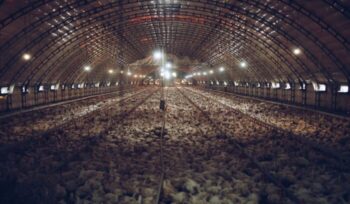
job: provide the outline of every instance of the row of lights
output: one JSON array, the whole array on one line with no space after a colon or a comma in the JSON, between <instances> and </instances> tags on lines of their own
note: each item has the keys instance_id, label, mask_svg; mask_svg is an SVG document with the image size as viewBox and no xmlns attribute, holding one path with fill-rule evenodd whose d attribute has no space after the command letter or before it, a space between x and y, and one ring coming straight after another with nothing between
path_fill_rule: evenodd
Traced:
<instances>
[{"instance_id":1,"label":"row of lights","mask_svg":"<svg viewBox=\"0 0 350 204\"><path fill-rule=\"evenodd\" d=\"M91 71L91 67L89 66L84 66L84 71L89 72ZM135 74L134 77L135 78L146 78L146 75L139 75ZM110 74L114 74L115 72L115 70L111 69L109 69L108 72ZM131 76L132 74L129 70L127 73L128 76ZM122 74L124 74L124 71L122 70L119 72Z\"/></svg>"},{"instance_id":2,"label":"row of lights","mask_svg":"<svg viewBox=\"0 0 350 204\"><path fill-rule=\"evenodd\" d=\"M154 53L153 57L158 60L162 59L163 55L163 53L159 51L158 51ZM22 56L23 60L28 61L33 57L28 53L24 53ZM300 48L297 48L293 49L293 54L298 55L302 54L301 53L301 49ZM241 62L241 66L244 67L246 66L246 63L245 62ZM170 66L172 65L167 63L166 66Z\"/></svg>"},{"instance_id":3,"label":"row of lights","mask_svg":"<svg viewBox=\"0 0 350 204\"><path fill-rule=\"evenodd\" d=\"M202 76L200 75L207 76L209 73L210 75L214 74L214 70L212 68L211 70L202 72L196 72L192 74L186 76L185 78L192 78L194 76ZM224 72L225 70L225 68L223 67L221 67L217 70L220 72Z\"/></svg>"},{"instance_id":4,"label":"row of lights","mask_svg":"<svg viewBox=\"0 0 350 204\"><path fill-rule=\"evenodd\" d=\"M153 55L154 59L159 60L163 59L164 55L164 53L160 51L157 51L153 53ZM25 53L22 55L22 59L26 61L29 61L32 57L29 53ZM171 69L172 68L172 64L169 62L168 61L162 69L161 67L161 72L164 72L164 67L165 68L167 69ZM301 53L301 49L300 48L297 48L293 49L293 54L298 55L302 54ZM240 62L240 67L244 68L247 67L247 63L245 61L241 61L243 62ZM91 67L89 66L84 66L84 71L88 71L87 72L91 71ZM220 67L218 72L222 72L226 69L224 67ZM114 70L110 69L109 68L108 73L113 74L114 72ZM215 71L211 70L210 69L209 74L213 74L214 72ZM201 75L201 73L195 73L194 76L199 75ZM203 71L203 75L207 75L207 73ZM132 75L130 72L127 73L129 76ZM123 74L122 72L124 71L121 71L122 75Z\"/></svg>"},{"instance_id":5,"label":"row of lights","mask_svg":"<svg viewBox=\"0 0 350 204\"><path fill-rule=\"evenodd\" d=\"M214 74L214 70L210 70L207 72L202 72L202 73L200 72L194 73L188 77L186 78L191 78L193 76L199 76L203 75L205 76L209 74L207 73L211 74ZM240 67L245 68L247 67L247 63L244 61L242 62L240 62ZM220 72L224 72L225 70L225 68L223 67L221 67L217 70Z\"/></svg>"},{"instance_id":6,"label":"row of lights","mask_svg":"<svg viewBox=\"0 0 350 204\"><path fill-rule=\"evenodd\" d=\"M190 78L194 76L199 76L203 75L206 76L207 74L207 72L196 72L198 73L194 73L191 75L186 76L186 78ZM296 55L300 55L301 53L301 49L297 48L295 48L294 50L293 48L293 53ZM242 68L246 68L247 66L247 62L243 61L239 63L240 67ZM220 67L219 70L219 72L221 72L225 71L225 68L224 67ZM213 74L214 72L215 71L211 70L210 69L209 74Z\"/></svg>"},{"instance_id":7,"label":"row of lights","mask_svg":"<svg viewBox=\"0 0 350 204\"><path fill-rule=\"evenodd\" d=\"M153 53L153 58L158 61L162 60L160 70L160 76L161 76L168 80L172 78L176 78L177 77L177 73L173 71L172 73L171 71L169 70L173 68L173 64L170 62L166 62L164 65L164 61L166 57L163 51L158 50L154 52Z\"/></svg>"}]
</instances>

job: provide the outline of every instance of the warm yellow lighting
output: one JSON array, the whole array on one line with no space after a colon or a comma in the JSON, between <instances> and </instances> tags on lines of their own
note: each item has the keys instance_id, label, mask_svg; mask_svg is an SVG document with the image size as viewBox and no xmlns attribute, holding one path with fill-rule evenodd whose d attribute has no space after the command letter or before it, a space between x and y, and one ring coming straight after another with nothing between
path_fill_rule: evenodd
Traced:
<instances>
[{"instance_id":1,"label":"warm yellow lighting","mask_svg":"<svg viewBox=\"0 0 350 204\"><path fill-rule=\"evenodd\" d=\"M89 66L84 66L84 71L90 71L91 69L91 67Z\"/></svg>"},{"instance_id":2,"label":"warm yellow lighting","mask_svg":"<svg viewBox=\"0 0 350 204\"><path fill-rule=\"evenodd\" d=\"M113 69L109 69L108 72L109 74L113 74L114 72L114 70Z\"/></svg>"},{"instance_id":3,"label":"warm yellow lighting","mask_svg":"<svg viewBox=\"0 0 350 204\"><path fill-rule=\"evenodd\" d=\"M31 55L27 53L24 53L22 56L22 58L26 61L30 60L31 59Z\"/></svg>"},{"instance_id":4,"label":"warm yellow lighting","mask_svg":"<svg viewBox=\"0 0 350 204\"><path fill-rule=\"evenodd\" d=\"M245 62L241 62L240 65L243 69L244 68L247 66L247 63Z\"/></svg>"},{"instance_id":5,"label":"warm yellow lighting","mask_svg":"<svg viewBox=\"0 0 350 204\"><path fill-rule=\"evenodd\" d=\"M299 48L295 48L293 51L294 54L297 55L301 54L301 50Z\"/></svg>"},{"instance_id":6,"label":"warm yellow lighting","mask_svg":"<svg viewBox=\"0 0 350 204\"><path fill-rule=\"evenodd\" d=\"M209 74L213 74L214 72L215 71L211 70L210 69Z\"/></svg>"},{"instance_id":7,"label":"warm yellow lighting","mask_svg":"<svg viewBox=\"0 0 350 204\"><path fill-rule=\"evenodd\" d=\"M163 58L163 53L162 52L158 50L159 51L155 51L153 54L153 58L157 60L159 60Z\"/></svg>"},{"instance_id":8,"label":"warm yellow lighting","mask_svg":"<svg viewBox=\"0 0 350 204\"><path fill-rule=\"evenodd\" d=\"M219 70L221 72L225 71L225 68L224 67L220 67Z\"/></svg>"}]
</instances>

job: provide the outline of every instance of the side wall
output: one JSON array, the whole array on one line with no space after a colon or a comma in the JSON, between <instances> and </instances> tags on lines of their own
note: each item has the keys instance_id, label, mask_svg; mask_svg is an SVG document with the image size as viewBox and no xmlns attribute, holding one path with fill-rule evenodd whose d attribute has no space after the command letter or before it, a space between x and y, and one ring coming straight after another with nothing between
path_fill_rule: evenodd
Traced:
<instances>
[{"instance_id":1,"label":"side wall","mask_svg":"<svg viewBox=\"0 0 350 204\"><path fill-rule=\"evenodd\" d=\"M95 95L118 91L121 88L118 86L105 86L101 87L91 87L77 88L71 89L73 88L59 89L54 91L47 89L43 91L38 92L34 91L33 87L29 88L29 93L23 94L20 87L15 87L14 92L9 95L4 95L0 96L0 112L7 112L30 108L36 106L44 105L52 103L58 102L90 96ZM123 88L129 88L140 85L137 83L133 83L126 86L125 84Z\"/></svg>"},{"instance_id":2,"label":"side wall","mask_svg":"<svg viewBox=\"0 0 350 204\"><path fill-rule=\"evenodd\" d=\"M343 115L350 115L350 93L337 93L336 95L332 95L331 89L328 89L324 92L315 92L313 88L311 83L306 86L306 90L294 89L295 90L289 89L288 90L279 88L279 89L253 87L228 85L227 86L221 85L211 85L202 83L196 85L203 88L233 93L239 95L248 96L268 100L275 101L283 103L296 105L311 108L318 109L324 111L336 113Z\"/></svg>"}]
</instances>

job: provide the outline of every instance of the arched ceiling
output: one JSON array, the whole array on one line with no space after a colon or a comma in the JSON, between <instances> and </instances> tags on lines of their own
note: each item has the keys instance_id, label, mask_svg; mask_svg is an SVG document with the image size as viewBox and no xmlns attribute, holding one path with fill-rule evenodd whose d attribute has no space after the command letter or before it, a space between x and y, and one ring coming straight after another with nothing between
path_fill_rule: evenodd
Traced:
<instances>
[{"instance_id":1,"label":"arched ceiling","mask_svg":"<svg viewBox=\"0 0 350 204\"><path fill-rule=\"evenodd\" d=\"M147 59L155 49L163 48L165 52L180 58L187 58L207 66L186 65L187 71L225 66L231 80L250 81L259 81L302 82L307 80L330 83L336 82L343 83L350 83L350 0L319 0L315 1L295 0L217 0L154 0L150 1L136 0L64 0L16 1L8 0L0 4L0 85L47 83L78 83L90 80L99 81L109 79L107 69L122 69L139 60ZM23 53L30 53L32 57L28 62L22 59ZM84 65L90 65L93 69L89 74L83 71ZM300 48L301 54L296 56L293 52L294 48ZM242 69L239 65L243 60L248 66ZM143 72L153 71L148 67ZM142 66L137 69L142 71Z\"/></svg>"}]
</instances>

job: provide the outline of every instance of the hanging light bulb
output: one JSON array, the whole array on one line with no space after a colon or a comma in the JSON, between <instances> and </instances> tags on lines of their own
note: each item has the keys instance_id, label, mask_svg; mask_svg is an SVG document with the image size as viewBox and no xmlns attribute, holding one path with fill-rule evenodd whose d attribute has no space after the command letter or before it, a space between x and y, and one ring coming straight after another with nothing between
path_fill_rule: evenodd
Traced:
<instances>
[{"instance_id":1,"label":"hanging light bulb","mask_svg":"<svg viewBox=\"0 0 350 204\"><path fill-rule=\"evenodd\" d=\"M244 68L247 66L247 63L245 62L241 62L240 65L243 69Z\"/></svg>"},{"instance_id":2,"label":"hanging light bulb","mask_svg":"<svg viewBox=\"0 0 350 204\"><path fill-rule=\"evenodd\" d=\"M22 59L26 61L27 61L31 59L31 55L29 53L25 53L22 55Z\"/></svg>"},{"instance_id":3,"label":"hanging light bulb","mask_svg":"<svg viewBox=\"0 0 350 204\"><path fill-rule=\"evenodd\" d=\"M296 47L293 51L294 54L296 55L300 55L301 53L301 49L297 48Z\"/></svg>"},{"instance_id":4,"label":"hanging light bulb","mask_svg":"<svg viewBox=\"0 0 350 204\"><path fill-rule=\"evenodd\" d=\"M165 66L165 68L170 69L172 68L172 64L169 62L167 62Z\"/></svg>"},{"instance_id":5,"label":"hanging light bulb","mask_svg":"<svg viewBox=\"0 0 350 204\"><path fill-rule=\"evenodd\" d=\"M89 66L84 66L84 71L88 71L87 72L91 70L91 67Z\"/></svg>"},{"instance_id":6,"label":"hanging light bulb","mask_svg":"<svg viewBox=\"0 0 350 204\"><path fill-rule=\"evenodd\" d=\"M154 59L159 60L163 58L163 53L160 51L158 50L153 53L153 57Z\"/></svg>"}]
</instances>

